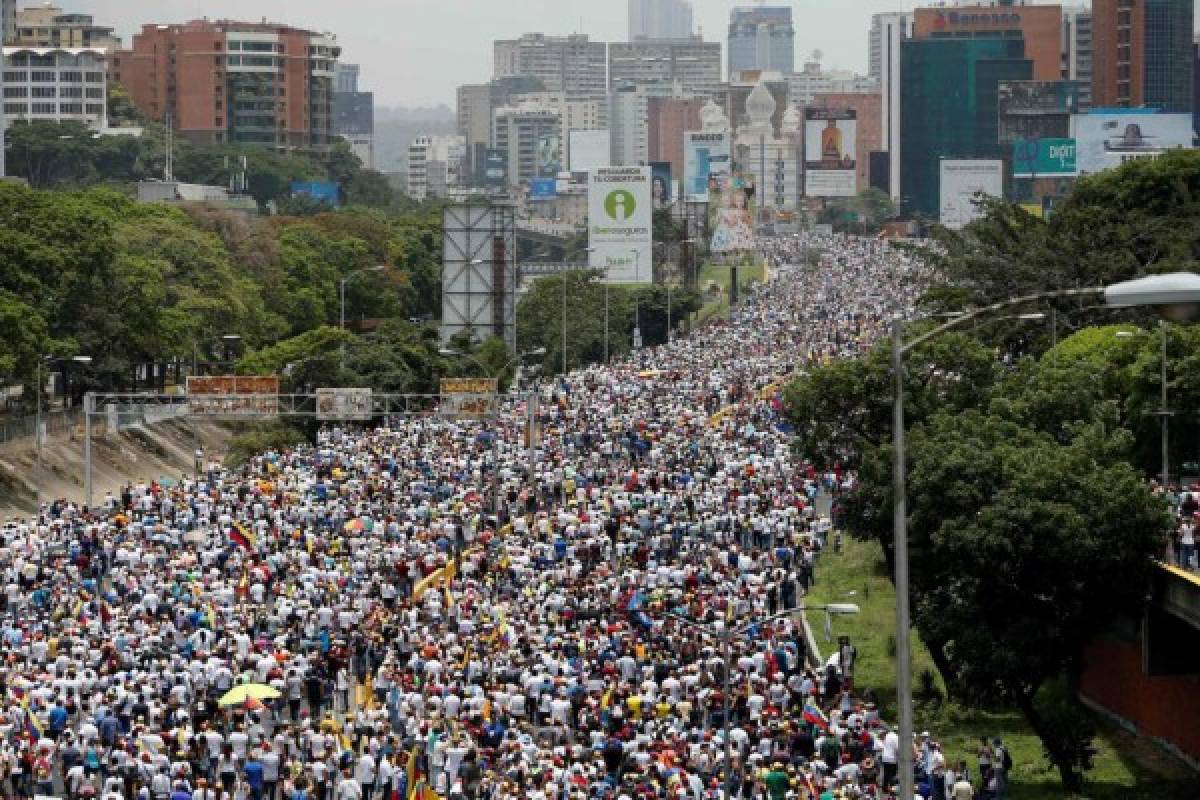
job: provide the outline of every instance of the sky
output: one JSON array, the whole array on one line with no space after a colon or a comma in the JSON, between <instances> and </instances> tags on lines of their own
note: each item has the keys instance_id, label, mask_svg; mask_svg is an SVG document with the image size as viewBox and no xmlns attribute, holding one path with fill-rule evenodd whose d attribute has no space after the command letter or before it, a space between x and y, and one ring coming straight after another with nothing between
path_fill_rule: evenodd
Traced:
<instances>
[{"instance_id":1,"label":"sky","mask_svg":"<svg viewBox=\"0 0 1200 800\"><path fill-rule=\"evenodd\" d=\"M336 33L346 62L362 64L360 89L375 92L377 106L454 106L457 85L485 82L492 76L492 40L534 32L558 35L579 31L609 42L627 38L627 0L286 0L56 0L56 4L70 11L94 14L97 24L113 25L129 45L131 35L145 23L172 23L203 17L258 21L264 16L272 21ZM913 8L913 0L791 0L796 29L795 46L797 67L819 48L825 68L866 71L868 30L872 13ZM707 39L724 42L730 8L750 1L694 0L695 23ZM29 0L20 0L20 6L33 5Z\"/></svg>"}]
</instances>

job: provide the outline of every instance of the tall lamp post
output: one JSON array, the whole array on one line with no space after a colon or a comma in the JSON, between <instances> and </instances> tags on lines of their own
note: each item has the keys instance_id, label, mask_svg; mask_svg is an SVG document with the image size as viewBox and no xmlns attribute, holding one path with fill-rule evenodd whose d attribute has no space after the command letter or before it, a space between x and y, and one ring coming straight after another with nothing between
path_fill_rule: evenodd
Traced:
<instances>
[{"instance_id":1,"label":"tall lamp post","mask_svg":"<svg viewBox=\"0 0 1200 800\"><path fill-rule=\"evenodd\" d=\"M228 360L228 348L237 342L241 341L242 336L238 334L225 334L217 338L222 342L224 349L224 355ZM206 339L202 340L193 340L193 348L192 375L198 374L198 347L201 342L207 344L212 341L216 341L216 339Z\"/></svg>"},{"instance_id":2,"label":"tall lamp post","mask_svg":"<svg viewBox=\"0 0 1200 800\"><path fill-rule=\"evenodd\" d=\"M903 319L898 315L893 318L891 328L891 357L894 381L893 414L893 464L894 548L897 627L896 675L901 756L899 760L899 797L907 800L914 796L914 765L909 753L912 745L913 719L909 634L910 624L910 596L906 496L906 462L903 400L904 396L903 356L922 343L974 320L1012 307L1037 301L1076 297L1102 297L1105 305L1116 307L1155 306L1167 319L1182 320L1192 317L1200 303L1200 276L1192 273L1170 273L1143 278L1103 287L1047 291L1010 299L965 312L906 343L903 339Z\"/></svg>"},{"instance_id":3,"label":"tall lamp post","mask_svg":"<svg viewBox=\"0 0 1200 800\"><path fill-rule=\"evenodd\" d=\"M340 281L340 307L339 328L344 331L345 327L346 305L346 286L348 281L358 275L368 273L375 273L382 272L388 269L387 265L377 265L366 267L355 270L342 277ZM340 349L340 369L345 369L345 344L343 343Z\"/></svg>"},{"instance_id":4,"label":"tall lamp post","mask_svg":"<svg viewBox=\"0 0 1200 800\"><path fill-rule=\"evenodd\" d=\"M36 372L35 415L35 440L36 466L34 478L35 501L40 514L41 496L42 446L43 442L42 417L42 395L44 379L44 365L48 363L71 362L81 364L90 364L92 360L91 356L78 355L59 358L51 356L43 356L38 359Z\"/></svg>"},{"instance_id":5,"label":"tall lamp post","mask_svg":"<svg viewBox=\"0 0 1200 800\"><path fill-rule=\"evenodd\" d=\"M719 640L722 646L723 680L722 736L724 753L723 798L729 800L732 780L732 752L730 736L730 714L731 674L734 663L732 647L733 640L757 628L767 625L776 620L804 613L808 610L824 610L828 615L860 613L856 604L842 603L821 605L802 605L781 611L735 629L726 623L719 630L713 625L700 622L684 616L670 613L665 615L675 621Z\"/></svg>"}]
</instances>

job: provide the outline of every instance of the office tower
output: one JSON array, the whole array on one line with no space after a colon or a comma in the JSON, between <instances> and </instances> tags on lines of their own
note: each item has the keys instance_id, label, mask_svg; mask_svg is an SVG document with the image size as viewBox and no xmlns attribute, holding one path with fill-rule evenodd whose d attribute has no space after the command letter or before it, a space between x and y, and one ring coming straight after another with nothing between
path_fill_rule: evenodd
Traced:
<instances>
[{"instance_id":1,"label":"office tower","mask_svg":"<svg viewBox=\"0 0 1200 800\"><path fill-rule=\"evenodd\" d=\"M653 97L686 99L692 96L676 86L659 84L640 85L636 84L625 84L615 88L610 94L608 124L611 140L611 164L615 166L635 166L648 164L650 160L650 146L649 103Z\"/></svg>"},{"instance_id":2,"label":"office tower","mask_svg":"<svg viewBox=\"0 0 1200 800\"><path fill-rule=\"evenodd\" d=\"M515 105L496 108L493 113L491 147L501 152L506 164L507 183L513 185L540 177L555 177L563 168L562 115L560 111L534 102L522 102Z\"/></svg>"},{"instance_id":3,"label":"office tower","mask_svg":"<svg viewBox=\"0 0 1200 800\"><path fill-rule=\"evenodd\" d=\"M1034 60L1025 56L1023 39L1000 36L981 37L909 39L901 44L903 78L901 136L904 162L901 177L901 200L905 212L937 217L939 212L940 162L943 158L998 158L1004 155L997 138L999 90L1001 81L1028 81L1034 77Z\"/></svg>"},{"instance_id":4,"label":"office tower","mask_svg":"<svg viewBox=\"0 0 1200 800\"><path fill-rule=\"evenodd\" d=\"M1033 63L1035 80L1059 80L1062 76L1062 35L1063 15L1059 5L1028 6L999 3L989 5L976 3L952 7L918 8L913 12L913 38L986 38L1019 36L1024 42L1025 54Z\"/></svg>"},{"instance_id":5,"label":"office tower","mask_svg":"<svg viewBox=\"0 0 1200 800\"><path fill-rule=\"evenodd\" d=\"M451 188L458 186L462 177L461 171L465 155L465 146L463 138L457 135L441 136L422 135L415 138L410 144L408 150L407 194L417 200L424 200L430 197L445 197Z\"/></svg>"},{"instance_id":6,"label":"office tower","mask_svg":"<svg viewBox=\"0 0 1200 800\"><path fill-rule=\"evenodd\" d=\"M0 0L0 25L2 25L3 44L9 44L15 39L16 29L17 0Z\"/></svg>"},{"instance_id":7,"label":"office tower","mask_svg":"<svg viewBox=\"0 0 1200 800\"><path fill-rule=\"evenodd\" d=\"M1062 79L1081 83L1079 99L1080 110L1085 110L1091 106L1091 88L1093 72L1092 62L1093 56L1092 15L1090 7L1086 6L1063 7L1062 46L1063 60Z\"/></svg>"},{"instance_id":8,"label":"office tower","mask_svg":"<svg viewBox=\"0 0 1200 800\"><path fill-rule=\"evenodd\" d=\"M1192 112L1194 78L1190 62L1193 39L1194 0L1094 0L1092 11L1093 46L1093 105L1108 107L1153 107L1166 112Z\"/></svg>"},{"instance_id":9,"label":"office tower","mask_svg":"<svg viewBox=\"0 0 1200 800\"><path fill-rule=\"evenodd\" d=\"M539 33L531 33L514 40L495 40L494 45L494 78L525 77L539 80L546 91L561 92L570 96L603 96L607 90L607 45L603 42L590 41L587 35L549 36Z\"/></svg>"},{"instance_id":10,"label":"office tower","mask_svg":"<svg viewBox=\"0 0 1200 800\"><path fill-rule=\"evenodd\" d=\"M361 67L357 64L343 63L339 62L336 66L335 73L335 92L358 92L358 84L361 71Z\"/></svg>"},{"instance_id":11,"label":"office tower","mask_svg":"<svg viewBox=\"0 0 1200 800\"><path fill-rule=\"evenodd\" d=\"M639 39L682 39L691 37L693 30L693 4L688 0L628 0L628 36L631 41Z\"/></svg>"},{"instance_id":12,"label":"office tower","mask_svg":"<svg viewBox=\"0 0 1200 800\"><path fill-rule=\"evenodd\" d=\"M787 75L794 71L794 31L791 6L752 6L735 8L731 11L728 32L728 74L732 77L743 71L757 70L778 72Z\"/></svg>"},{"instance_id":13,"label":"office tower","mask_svg":"<svg viewBox=\"0 0 1200 800\"><path fill-rule=\"evenodd\" d=\"M13 31L11 37L6 35L6 40L9 44L36 47L95 48L111 51L121 48L121 40L115 35L113 27L96 25L92 16L87 14L66 13L59 7L46 3L41 5L15 11L13 15ZM8 15L7 4L3 12Z\"/></svg>"},{"instance_id":14,"label":"office tower","mask_svg":"<svg viewBox=\"0 0 1200 800\"><path fill-rule=\"evenodd\" d=\"M673 178L682 179L684 167L683 141L685 132L700 130L701 126L700 112L706 101L699 97L683 98L653 97L647 99L647 163L658 162L670 162Z\"/></svg>"},{"instance_id":15,"label":"office tower","mask_svg":"<svg viewBox=\"0 0 1200 800\"><path fill-rule=\"evenodd\" d=\"M880 32L880 74L879 79L880 101L880 147L882 152L886 152L886 181L881 176L872 176L876 185L884 185L894 201L899 201L901 178L901 130L900 125L902 92L901 59L902 43L913 36L913 16L911 12L894 12L874 15L873 27L878 25Z\"/></svg>"},{"instance_id":16,"label":"office tower","mask_svg":"<svg viewBox=\"0 0 1200 800\"><path fill-rule=\"evenodd\" d=\"M328 149L333 135L333 103L335 67L340 51L335 36L273 23L251 23L226 20L196 20L182 24L162 25L146 24L133 39L132 48L113 53L112 77L126 88L137 107L147 118L164 123L169 116L178 135L199 145L227 142L261 145L281 149Z\"/></svg>"},{"instance_id":17,"label":"office tower","mask_svg":"<svg viewBox=\"0 0 1200 800\"><path fill-rule=\"evenodd\" d=\"M334 111L333 133L349 142L354 153L367 168L374 169L374 132L373 93L358 91L359 65L338 63L335 73Z\"/></svg>"},{"instance_id":18,"label":"office tower","mask_svg":"<svg viewBox=\"0 0 1200 800\"><path fill-rule=\"evenodd\" d=\"M721 83L721 46L719 42L706 42L696 36L677 40L641 40L624 43L611 43L608 47L609 85L613 87L630 82L642 84L678 82L684 89L701 92L711 91Z\"/></svg>"}]
</instances>

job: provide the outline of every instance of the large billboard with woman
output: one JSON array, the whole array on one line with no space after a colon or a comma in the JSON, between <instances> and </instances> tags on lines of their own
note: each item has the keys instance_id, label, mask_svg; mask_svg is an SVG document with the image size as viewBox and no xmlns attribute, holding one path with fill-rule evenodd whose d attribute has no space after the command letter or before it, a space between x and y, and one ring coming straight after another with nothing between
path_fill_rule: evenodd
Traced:
<instances>
[{"instance_id":1,"label":"large billboard with woman","mask_svg":"<svg viewBox=\"0 0 1200 800\"><path fill-rule=\"evenodd\" d=\"M729 253L753 250L755 243L752 201L755 196L756 186L753 178L743 175L733 175L725 178L719 185L711 188L709 193L710 225L713 232L710 249L712 253Z\"/></svg>"}]
</instances>

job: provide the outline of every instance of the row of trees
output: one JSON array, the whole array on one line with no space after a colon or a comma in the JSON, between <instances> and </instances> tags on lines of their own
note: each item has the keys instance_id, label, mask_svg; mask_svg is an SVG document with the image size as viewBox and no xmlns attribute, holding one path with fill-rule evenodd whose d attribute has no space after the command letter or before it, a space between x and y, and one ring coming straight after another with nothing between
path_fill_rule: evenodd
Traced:
<instances>
[{"instance_id":1,"label":"row of trees","mask_svg":"<svg viewBox=\"0 0 1200 800\"><path fill-rule=\"evenodd\" d=\"M271 205L286 213L322 211L312 203L289 196L292 182L332 181L340 184L347 204L397 212L414 211L417 205L392 187L381 173L365 169L345 141L338 139L327 153L279 153L265 148L233 145L196 146L176 136L172 145L174 178L184 182L226 186L245 157L248 191L263 208ZM7 174L25 179L35 188L75 188L102 185L127 188L138 181L163 178L166 164L167 142L165 127L154 123L144 126L142 135L99 135L82 123L17 120L6 133Z\"/></svg>"},{"instance_id":2,"label":"row of trees","mask_svg":"<svg viewBox=\"0 0 1200 800\"><path fill-rule=\"evenodd\" d=\"M360 207L302 217L255 217L209 210L137 203L125 193L109 188L53 192L0 183L0 212L6 223L0 241L0 313L9 334L0 338L0 375L11 384L29 384L43 355L91 355L92 364L71 377L74 391L135 389L137 365L154 363L180 365L238 356L277 369L287 364L266 354L318 356L334 345L340 352L340 285L346 279L346 318L352 326L360 320L391 320L371 340L350 342L347 363L361 381L416 391L429 388L432 374L445 367L428 332L407 319L432 319L440 305L441 215L432 207L397 215ZM320 368L316 362L292 374L293 385L306 385ZM221 339L240 336L235 354ZM359 272L379 265L385 270Z\"/></svg>"},{"instance_id":3,"label":"row of trees","mask_svg":"<svg viewBox=\"0 0 1200 800\"><path fill-rule=\"evenodd\" d=\"M1136 613L1143 603L1152 558L1161 556L1172 523L1165 505L1146 480L1158 470L1158 421L1147 413L1158 406L1161 359L1157 330L1121 337L1104 309L1065 303L1052 308L1059 331L1013 320L933 338L905 356L913 619L951 694L969 702L1018 707L1041 739L1066 788L1078 791L1090 762L1092 728L1077 703L1056 689L1079 676L1085 644L1121 614ZM1013 206L992 202L985 217L960 232L938 231L939 247L917 250L937 278L924 300L925 311L957 310L1051 289L1098 286L1151 273L1193 268L1200 251L1200 153L1180 152L1083 179L1050 220L1042 221ZM821 466L857 470L861 487L844 501L844 522L854 535L878 541L892 564L891 376L886 345L859 360L830 363L795 380L785 392L799 450ZM1200 348L1200 333L1188 326L1167 328L1169 388L1174 408L1193 408L1200 400L1193 366ZM1176 462L1196 459L1196 421L1188 416L1173 420ZM1125 329L1148 319L1126 313ZM914 336L927 326L917 322L909 331Z\"/></svg>"}]
</instances>

